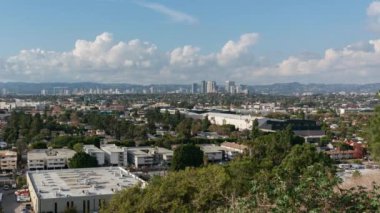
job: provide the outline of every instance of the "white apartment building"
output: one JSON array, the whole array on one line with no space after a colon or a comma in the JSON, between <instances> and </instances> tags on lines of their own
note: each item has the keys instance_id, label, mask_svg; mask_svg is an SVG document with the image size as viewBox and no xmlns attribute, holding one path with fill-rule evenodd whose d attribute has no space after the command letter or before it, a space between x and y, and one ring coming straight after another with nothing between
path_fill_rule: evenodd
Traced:
<instances>
[{"instance_id":1,"label":"white apartment building","mask_svg":"<svg viewBox=\"0 0 380 213\"><path fill-rule=\"evenodd\" d=\"M26 175L33 211L37 213L60 213L65 212L66 207L75 208L78 213L83 213L98 212L102 205L107 204L111 199L114 194L126 188L135 186L137 184L141 183L141 187L144 187L146 183L135 175L119 167L97 167L95 168L67 169L61 170L28 171Z\"/></svg>"},{"instance_id":2,"label":"white apartment building","mask_svg":"<svg viewBox=\"0 0 380 213\"><path fill-rule=\"evenodd\" d=\"M207 156L208 161L211 162L219 162L224 160L224 149L219 146L212 144L202 144L198 145L203 152L205 156Z\"/></svg>"},{"instance_id":3,"label":"white apartment building","mask_svg":"<svg viewBox=\"0 0 380 213\"><path fill-rule=\"evenodd\" d=\"M59 149L54 149L50 148L48 149L36 149L32 150L27 153L27 161L28 169L31 170L35 169L39 170L44 169L55 169L64 168L68 166L68 163L70 159L74 156L76 152L70 149L65 148Z\"/></svg>"},{"instance_id":4,"label":"white apartment building","mask_svg":"<svg viewBox=\"0 0 380 213\"><path fill-rule=\"evenodd\" d=\"M0 151L0 170L5 171L9 171L16 170L17 168L17 153L13 151L7 150L4 150Z\"/></svg>"},{"instance_id":5,"label":"white apartment building","mask_svg":"<svg viewBox=\"0 0 380 213\"><path fill-rule=\"evenodd\" d=\"M127 166L128 164L127 148L125 147L119 147L114 144L104 144L106 145L101 145L100 149L104 151L105 155L105 160L107 164L115 166Z\"/></svg>"},{"instance_id":6,"label":"white apartment building","mask_svg":"<svg viewBox=\"0 0 380 213\"><path fill-rule=\"evenodd\" d=\"M83 147L83 151L88 154L94 157L96 157L97 161L99 166L103 166L105 163L105 152L102 150L93 145L84 145Z\"/></svg>"},{"instance_id":7,"label":"white apartment building","mask_svg":"<svg viewBox=\"0 0 380 213\"><path fill-rule=\"evenodd\" d=\"M170 165L173 155L173 151L171 150L159 147L129 147L128 149L127 147L128 157L128 162L133 165L137 168L141 168L143 166L150 166L157 165L161 164Z\"/></svg>"},{"instance_id":8,"label":"white apartment building","mask_svg":"<svg viewBox=\"0 0 380 213\"><path fill-rule=\"evenodd\" d=\"M225 150L225 153L228 159L233 159L237 156L242 154L247 151L248 151L248 147L246 145L242 145L237 143L229 142L224 142L219 146Z\"/></svg>"},{"instance_id":9,"label":"white apartment building","mask_svg":"<svg viewBox=\"0 0 380 213\"><path fill-rule=\"evenodd\" d=\"M197 145L200 147L204 154L207 158L209 162L218 162L222 161L231 160L233 159L244 152L246 148L246 146L237 144L236 143L224 142L220 146L213 144L203 144Z\"/></svg>"}]
</instances>

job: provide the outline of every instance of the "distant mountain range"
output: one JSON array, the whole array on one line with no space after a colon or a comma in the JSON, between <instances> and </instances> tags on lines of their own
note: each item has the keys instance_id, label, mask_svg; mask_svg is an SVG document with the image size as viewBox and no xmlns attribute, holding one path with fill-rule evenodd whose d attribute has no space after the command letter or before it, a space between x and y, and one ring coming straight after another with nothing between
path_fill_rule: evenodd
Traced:
<instances>
[{"instance_id":1,"label":"distant mountain range","mask_svg":"<svg viewBox=\"0 0 380 213\"><path fill-rule=\"evenodd\" d=\"M290 95L306 93L321 94L333 93L344 92L349 93L353 92L360 93L374 93L380 90L380 83L364 84L318 84L314 83L310 84L303 84L295 82L293 83L278 83L269 85L265 85L249 86L250 91L258 93L279 94L286 95Z\"/></svg>"},{"instance_id":2,"label":"distant mountain range","mask_svg":"<svg viewBox=\"0 0 380 213\"><path fill-rule=\"evenodd\" d=\"M192 85L170 84L155 84L149 85L127 84L107 84L87 82L75 83L36 83L14 82L0 82L0 94L36 95L41 93L42 90L46 90L50 95L56 89L67 89L71 91L76 90L103 89L117 89L123 92L127 90L131 91L140 92L146 89L154 88L154 91L166 92L178 90L183 91L190 91ZM248 85L247 87L251 93L253 93L287 95L292 95L305 93L322 94L344 92L348 93L352 92L361 93L374 93L380 90L380 83L364 84L303 84L295 82L293 83L279 83L267 85Z\"/></svg>"}]
</instances>

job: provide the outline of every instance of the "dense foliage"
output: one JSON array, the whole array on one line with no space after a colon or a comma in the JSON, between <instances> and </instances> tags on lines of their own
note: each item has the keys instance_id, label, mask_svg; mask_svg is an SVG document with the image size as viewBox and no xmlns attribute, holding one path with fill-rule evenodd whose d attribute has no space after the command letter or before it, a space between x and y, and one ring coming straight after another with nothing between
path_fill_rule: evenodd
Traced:
<instances>
[{"instance_id":1,"label":"dense foliage","mask_svg":"<svg viewBox=\"0 0 380 213\"><path fill-rule=\"evenodd\" d=\"M373 212L379 209L380 192L377 186L369 191L362 188L345 190L339 188L340 179L336 176L334 167L330 159L324 153L318 152L313 145L294 143L294 136L288 131L283 131L278 133L260 136L250 143L250 151L248 156L237 159L225 165L211 165L198 168L188 168L184 170L170 172L167 176L154 178L145 188L136 187L122 191L114 197L110 203L103 208L101 212L365 212Z\"/></svg>"},{"instance_id":2,"label":"dense foliage","mask_svg":"<svg viewBox=\"0 0 380 213\"><path fill-rule=\"evenodd\" d=\"M171 170L181 170L186 168L187 167L199 167L203 162L203 153L198 146L196 146L192 144L187 144L185 145L179 145L174 151L171 168L173 169Z\"/></svg>"},{"instance_id":3,"label":"dense foliage","mask_svg":"<svg viewBox=\"0 0 380 213\"><path fill-rule=\"evenodd\" d=\"M370 124L368 130L369 147L371 154L371 155L375 160L380 161L380 106L379 106L375 109L375 113L370 122Z\"/></svg>"},{"instance_id":4,"label":"dense foliage","mask_svg":"<svg viewBox=\"0 0 380 213\"><path fill-rule=\"evenodd\" d=\"M73 156L69 162L69 168L81 168L96 167L98 166L96 157L94 157L84 152L78 152Z\"/></svg>"}]
</instances>

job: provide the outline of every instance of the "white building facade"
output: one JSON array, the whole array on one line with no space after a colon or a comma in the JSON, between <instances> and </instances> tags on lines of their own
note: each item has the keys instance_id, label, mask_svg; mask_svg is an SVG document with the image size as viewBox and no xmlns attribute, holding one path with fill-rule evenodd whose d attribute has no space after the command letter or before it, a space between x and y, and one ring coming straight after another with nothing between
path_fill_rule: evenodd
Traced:
<instances>
[{"instance_id":1,"label":"white building facade","mask_svg":"<svg viewBox=\"0 0 380 213\"><path fill-rule=\"evenodd\" d=\"M160 165L170 165L172 160L173 155L173 151L171 150L159 147L129 147L128 149L127 147L128 153L128 159L129 163L133 165L135 168L139 168L144 166L151 167L149 166Z\"/></svg>"},{"instance_id":2,"label":"white building facade","mask_svg":"<svg viewBox=\"0 0 380 213\"><path fill-rule=\"evenodd\" d=\"M104 151L105 155L105 162L110 165L117 166L126 166L128 165L128 161L127 148L125 147L121 147L117 146L114 144L108 144L104 145L101 145L100 149Z\"/></svg>"},{"instance_id":3,"label":"white building facade","mask_svg":"<svg viewBox=\"0 0 380 213\"><path fill-rule=\"evenodd\" d=\"M93 145L84 145L83 147L83 151L88 154L94 157L96 157L97 161L99 166L101 166L105 165L105 152L102 150Z\"/></svg>"},{"instance_id":4,"label":"white building facade","mask_svg":"<svg viewBox=\"0 0 380 213\"><path fill-rule=\"evenodd\" d=\"M224 125L228 124L233 125L240 130L252 129L253 120L257 119L260 125L265 122L268 119L263 117L258 117L247 115L230 114L222 113L216 113L210 112L212 113L206 113L202 115L207 116L208 116L208 120L213 124L220 125Z\"/></svg>"},{"instance_id":5,"label":"white building facade","mask_svg":"<svg viewBox=\"0 0 380 213\"><path fill-rule=\"evenodd\" d=\"M68 165L70 159L74 156L76 152L70 149L63 148L61 149L54 149L48 148L50 149L36 149L32 150L27 153L27 161L28 169L31 170L51 169L55 169L66 168Z\"/></svg>"},{"instance_id":6,"label":"white building facade","mask_svg":"<svg viewBox=\"0 0 380 213\"><path fill-rule=\"evenodd\" d=\"M143 188L146 183L142 180L130 172L119 167L97 167L95 168L72 169L56 170L32 171L28 171L26 175L33 210L37 213L62 213L68 208L74 208L76 212L83 213L98 212L102 205L107 204L114 194L126 188L132 187L139 183Z\"/></svg>"},{"instance_id":7,"label":"white building facade","mask_svg":"<svg viewBox=\"0 0 380 213\"><path fill-rule=\"evenodd\" d=\"M13 151L7 150L3 150L5 151L0 151L0 170L5 171L12 171L17 169L17 153Z\"/></svg>"}]
</instances>

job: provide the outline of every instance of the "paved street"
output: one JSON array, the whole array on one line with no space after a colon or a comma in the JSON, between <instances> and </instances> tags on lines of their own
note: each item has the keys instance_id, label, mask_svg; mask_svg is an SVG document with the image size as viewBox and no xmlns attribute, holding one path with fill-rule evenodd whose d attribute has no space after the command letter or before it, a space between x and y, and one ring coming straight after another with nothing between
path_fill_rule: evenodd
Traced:
<instances>
[{"instance_id":1,"label":"paved street","mask_svg":"<svg viewBox=\"0 0 380 213\"><path fill-rule=\"evenodd\" d=\"M15 190L11 190L5 191L1 189L0 192L1 193L3 193L3 196L2 205L4 213L20 213L26 203L17 203L16 198L14 194Z\"/></svg>"}]
</instances>

